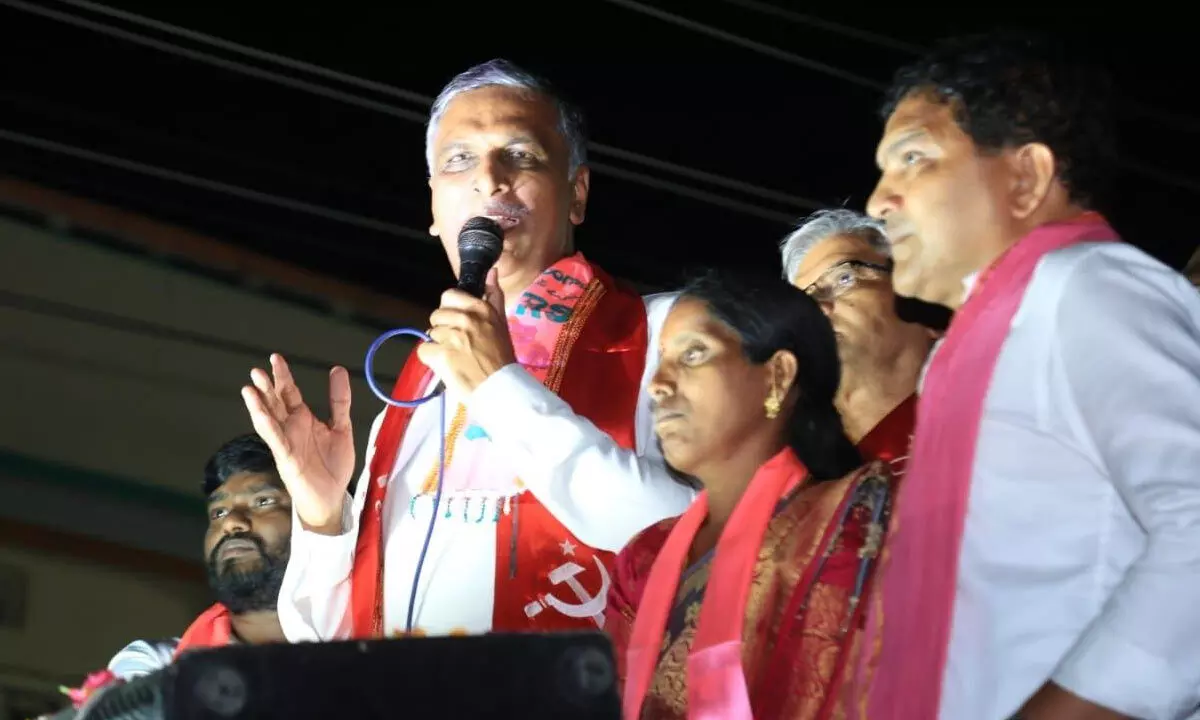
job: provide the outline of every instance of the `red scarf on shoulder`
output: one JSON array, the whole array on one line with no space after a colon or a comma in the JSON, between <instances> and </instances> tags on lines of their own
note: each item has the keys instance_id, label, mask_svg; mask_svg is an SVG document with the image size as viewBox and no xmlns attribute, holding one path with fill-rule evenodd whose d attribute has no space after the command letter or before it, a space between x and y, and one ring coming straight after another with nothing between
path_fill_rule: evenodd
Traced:
<instances>
[{"instance_id":1,"label":"red scarf on shoulder","mask_svg":"<svg viewBox=\"0 0 1200 720\"><path fill-rule=\"evenodd\" d=\"M493 631L595 630L607 597L614 554L589 547L572 534L528 490L512 497L512 512L497 524ZM645 303L639 294L618 284L600 268L589 264L592 275L552 350L551 370L543 381L578 413L607 433L621 448L634 449L636 441L636 411L648 348L648 328ZM389 483L369 482L361 519L351 578L352 638L381 637L384 633L383 510ZM370 478L389 478L414 410L389 406L374 444ZM435 378L411 351L392 396L407 398L423 396ZM573 549L570 558L564 558L563 544Z\"/></svg>"},{"instance_id":2,"label":"red scarf on shoulder","mask_svg":"<svg viewBox=\"0 0 1200 720\"><path fill-rule=\"evenodd\" d=\"M186 630L180 640L174 652L174 657L178 658L181 653L187 650L202 648L222 647L231 644L233 636L230 611L224 605L216 603L199 616Z\"/></svg>"}]
</instances>

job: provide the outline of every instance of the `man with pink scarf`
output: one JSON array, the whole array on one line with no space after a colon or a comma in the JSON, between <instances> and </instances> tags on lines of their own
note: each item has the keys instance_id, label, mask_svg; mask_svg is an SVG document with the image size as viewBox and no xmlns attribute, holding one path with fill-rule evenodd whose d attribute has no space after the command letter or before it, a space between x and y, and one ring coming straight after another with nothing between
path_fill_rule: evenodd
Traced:
<instances>
[{"instance_id":1,"label":"man with pink scarf","mask_svg":"<svg viewBox=\"0 0 1200 720\"><path fill-rule=\"evenodd\" d=\"M1000 35L950 42L896 76L876 157L882 174L867 209L886 223L895 262L893 282L898 293L953 307L956 318L929 362L922 385L913 453L885 554L880 596L871 602L861 711L872 720L1140 718L1184 718L1200 704L1200 297L1183 276L1124 242L1094 209L1114 162L1107 82L1091 65L1067 56L1060 43Z\"/></svg>"}]
</instances>

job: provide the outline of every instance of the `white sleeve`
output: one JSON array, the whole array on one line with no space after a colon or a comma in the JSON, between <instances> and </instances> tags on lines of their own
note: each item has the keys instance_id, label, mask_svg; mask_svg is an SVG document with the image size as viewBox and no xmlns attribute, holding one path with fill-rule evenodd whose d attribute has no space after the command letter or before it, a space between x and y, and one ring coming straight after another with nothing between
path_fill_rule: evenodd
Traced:
<instances>
[{"instance_id":1,"label":"white sleeve","mask_svg":"<svg viewBox=\"0 0 1200 720\"><path fill-rule=\"evenodd\" d=\"M370 469L375 439L386 411L379 413L373 423L367 442L363 466L352 498L348 496L343 506L342 533L333 537L305 529L294 510L292 519L291 554L280 592L277 611L284 635L291 642L344 640L351 636L350 580L358 534L358 525L370 480Z\"/></svg>"},{"instance_id":2,"label":"white sleeve","mask_svg":"<svg viewBox=\"0 0 1200 720\"><path fill-rule=\"evenodd\" d=\"M1133 717L1161 720L1183 717L1200 704L1200 514L1200 295L1178 274L1130 247L1115 246L1090 250L1073 269L1059 305L1055 335L1056 353L1078 412L1083 439L1094 448L1110 480L1147 537L1143 553L1133 563L1099 615L1055 671L1053 681L1085 699Z\"/></svg>"},{"instance_id":3,"label":"white sleeve","mask_svg":"<svg viewBox=\"0 0 1200 720\"><path fill-rule=\"evenodd\" d=\"M471 413L496 444L510 452L520 472L521 480L560 522L583 542L601 550L618 551L638 532L657 521L683 513L696 493L673 477L661 456L654 432L647 386L658 365L658 335L675 296L665 294L646 298L649 338L648 354L639 394L636 421L636 451L624 449L590 421L574 413L570 406L515 363L505 367L478 386L469 399Z\"/></svg>"},{"instance_id":4,"label":"white sleeve","mask_svg":"<svg viewBox=\"0 0 1200 720\"><path fill-rule=\"evenodd\" d=\"M175 650L178 644L178 637L173 639L156 641L135 640L114 655L107 665L107 669L120 678L127 681L153 673L171 664Z\"/></svg>"}]
</instances>

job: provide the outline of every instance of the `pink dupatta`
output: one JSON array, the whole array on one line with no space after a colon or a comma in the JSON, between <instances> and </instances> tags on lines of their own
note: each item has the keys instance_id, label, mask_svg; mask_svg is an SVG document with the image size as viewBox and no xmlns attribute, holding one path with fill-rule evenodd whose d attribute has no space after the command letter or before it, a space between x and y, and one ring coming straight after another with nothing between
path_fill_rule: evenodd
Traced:
<instances>
[{"instance_id":1,"label":"pink dupatta","mask_svg":"<svg viewBox=\"0 0 1200 720\"><path fill-rule=\"evenodd\" d=\"M1083 242L1117 239L1115 231L1096 213L1087 213L1069 221L1039 226L999 258L980 280L951 323L943 343L931 362L920 397L913 448L882 568L882 616L873 602L863 647L868 650L878 638L882 639L876 675L870 685L867 716L872 720L933 720L938 714L953 615L959 559L978 438L984 403L999 353L1040 259L1047 254Z\"/></svg>"},{"instance_id":2,"label":"pink dupatta","mask_svg":"<svg viewBox=\"0 0 1200 720\"><path fill-rule=\"evenodd\" d=\"M807 471L790 448L783 450L759 468L720 534L697 623L696 634L687 662L688 718L708 720L753 720L741 653L744 621L750 586L762 542L778 501L807 477ZM677 522L652 567L634 623L627 655L627 671L623 711L625 720L637 720L657 666L668 617L691 545L707 513L707 493L703 491Z\"/></svg>"}]
</instances>

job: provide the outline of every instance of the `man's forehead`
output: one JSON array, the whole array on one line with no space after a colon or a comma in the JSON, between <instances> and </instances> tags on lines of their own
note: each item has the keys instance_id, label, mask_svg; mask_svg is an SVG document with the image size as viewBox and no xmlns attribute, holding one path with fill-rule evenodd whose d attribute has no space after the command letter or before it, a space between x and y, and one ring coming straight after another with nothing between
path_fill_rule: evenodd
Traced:
<instances>
[{"instance_id":1,"label":"man's forehead","mask_svg":"<svg viewBox=\"0 0 1200 720\"><path fill-rule=\"evenodd\" d=\"M897 147L911 140L926 136L936 139L942 137L950 127L956 127L952 104L944 102L936 102L922 94L914 94L899 102L886 122L882 138L877 148L877 162L882 165L886 156Z\"/></svg>"},{"instance_id":2,"label":"man's forehead","mask_svg":"<svg viewBox=\"0 0 1200 720\"><path fill-rule=\"evenodd\" d=\"M538 142L548 142L557 132L557 111L549 100L540 94L516 88L493 86L464 92L456 96L449 102L443 115L439 121L436 142L439 146L458 141L477 134L492 134L504 136L525 135Z\"/></svg>"},{"instance_id":3,"label":"man's forehead","mask_svg":"<svg viewBox=\"0 0 1200 720\"><path fill-rule=\"evenodd\" d=\"M849 234L838 234L823 239L811 248L800 263L793 281L797 285L804 287L815 281L825 272L836 265L849 260L856 260L876 263L886 261L886 257L872 247L862 238Z\"/></svg>"},{"instance_id":4,"label":"man's forehead","mask_svg":"<svg viewBox=\"0 0 1200 720\"><path fill-rule=\"evenodd\" d=\"M219 496L227 497L233 495L261 492L265 489L274 489L286 492L286 488L276 473L272 472L244 472L233 473L226 481L216 488L210 496L210 500Z\"/></svg>"},{"instance_id":5,"label":"man's forehead","mask_svg":"<svg viewBox=\"0 0 1200 720\"><path fill-rule=\"evenodd\" d=\"M907 97L898 103L886 122L885 129L890 131L898 127L912 125L919 125L931 119L946 107L944 103L933 102L926 96L919 94L915 94Z\"/></svg>"}]
</instances>

